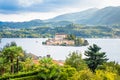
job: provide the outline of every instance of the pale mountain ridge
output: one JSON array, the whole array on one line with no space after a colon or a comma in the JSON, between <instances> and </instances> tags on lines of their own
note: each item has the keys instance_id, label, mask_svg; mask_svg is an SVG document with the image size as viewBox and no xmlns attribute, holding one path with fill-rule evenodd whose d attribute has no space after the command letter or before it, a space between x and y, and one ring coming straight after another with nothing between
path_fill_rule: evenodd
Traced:
<instances>
[{"instance_id":1,"label":"pale mountain ridge","mask_svg":"<svg viewBox=\"0 0 120 80\"><path fill-rule=\"evenodd\" d=\"M39 19L23 22L0 22L0 28L6 27L15 28L27 28L39 26L45 27L43 26L52 27L63 27L70 24L75 23L79 24L92 25L110 25L119 24L120 26L120 6L116 7L113 7L109 6L111 7L107 7L100 9L98 9L94 8L79 12L66 14L57 16L52 19L45 20L41 20Z\"/></svg>"},{"instance_id":2,"label":"pale mountain ridge","mask_svg":"<svg viewBox=\"0 0 120 80\"><path fill-rule=\"evenodd\" d=\"M91 9L86 10L74 13L71 13L60 15L48 20L49 21L68 21L75 22L80 19L82 19L80 20L84 19L82 20L90 18L95 12L99 10L100 9L95 8L91 8Z\"/></svg>"},{"instance_id":3,"label":"pale mountain ridge","mask_svg":"<svg viewBox=\"0 0 120 80\"><path fill-rule=\"evenodd\" d=\"M53 21L60 21L64 20L65 21L69 21L81 24L85 24L96 25L109 25L116 24L120 24L120 6L116 7L108 6L110 7L106 7L101 9L97 9L95 8L86 10L81 12L73 13L66 14L58 16L52 19L49 20Z\"/></svg>"},{"instance_id":4,"label":"pale mountain ridge","mask_svg":"<svg viewBox=\"0 0 120 80\"><path fill-rule=\"evenodd\" d=\"M88 24L93 24L97 25L95 24L103 25L101 24L109 25L113 24L111 25L116 24L120 24L120 6L118 7L106 7L102 9L101 9L94 14L94 16L93 16L89 19L87 19L89 20L85 22Z\"/></svg>"}]
</instances>

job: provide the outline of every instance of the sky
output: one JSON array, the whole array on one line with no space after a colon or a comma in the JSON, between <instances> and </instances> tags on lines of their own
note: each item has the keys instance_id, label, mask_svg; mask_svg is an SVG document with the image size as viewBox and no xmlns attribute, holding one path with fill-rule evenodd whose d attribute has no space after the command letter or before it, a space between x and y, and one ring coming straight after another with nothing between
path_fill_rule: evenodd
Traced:
<instances>
[{"instance_id":1,"label":"sky","mask_svg":"<svg viewBox=\"0 0 120 80\"><path fill-rule=\"evenodd\" d=\"M0 21L9 21L18 22L27 21L35 19L39 19L43 20L47 19L52 18L58 15L69 13L79 12L90 8L99 8L99 9L109 6L120 6L120 0L0 0Z\"/></svg>"}]
</instances>

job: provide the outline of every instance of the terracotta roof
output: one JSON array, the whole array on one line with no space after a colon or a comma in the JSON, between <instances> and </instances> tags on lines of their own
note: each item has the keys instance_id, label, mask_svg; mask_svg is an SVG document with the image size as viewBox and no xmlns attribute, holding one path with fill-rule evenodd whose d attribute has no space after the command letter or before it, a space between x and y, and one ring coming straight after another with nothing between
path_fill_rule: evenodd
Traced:
<instances>
[{"instance_id":1,"label":"terracotta roof","mask_svg":"<svg viewBox=\"0 0 120 80\"><path fill-rule=\"evenodd\" d=\"M64 65L64 63L56 60L53 60L54 63L59 65L62 66Z\"/></svg>"},{"instance_id":2,"label":"terracotta roof","mask_svg":"<svg viewBox=\"0 0 120 80\"><path fill-rule=\"evenodd\" d=\"M53 60L53 63L57 64L61 66L65 65L64 64L63 62L55 60ZM33 60L34 65L35 64L39 64L39 60Z\"/></svg>"},{"instance_id":3,"label":"terracotta roof","mask_svg":"<svg viewBox=\"0 0 120 80\"><path fill-rule=\"evenodd\" d=\"M35 64L39 64L39 60L33 60L34 65Z\"/></svg>"}]
</instances>

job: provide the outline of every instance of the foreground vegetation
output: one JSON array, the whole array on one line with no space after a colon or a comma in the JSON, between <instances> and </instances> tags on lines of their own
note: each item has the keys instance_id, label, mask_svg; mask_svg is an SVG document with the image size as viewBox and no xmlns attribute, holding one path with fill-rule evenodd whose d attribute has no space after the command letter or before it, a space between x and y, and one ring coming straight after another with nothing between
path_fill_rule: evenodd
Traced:
<instances>
[{"instance_id":1,"label":"foreground vegetation","mask_svg":"<svg viewBox=\"0 0 120 80\"><path fill-rule=\"evenodd\" d=\"M1 48L0 57L0 80L119 80L120 78L120 65L117 63L113 61L114 62L107 62L107 57L105 53L100 51L101 49L100 47L95 44L92 44L94 45L88 47L88 50L85 51L84 55L87 56L85 59L82 59L82 55L77 52L73 52L69 54L64 63L62 66L56 63L55 63L53 59L49 57L46 57L40 58L38 63L34 63L34 61L32 57L28 56L25 53L22 49L22 48L16 45L16 43L12 42L11 44L7 44L2 50Z\"/></svg>"}]
</instances>

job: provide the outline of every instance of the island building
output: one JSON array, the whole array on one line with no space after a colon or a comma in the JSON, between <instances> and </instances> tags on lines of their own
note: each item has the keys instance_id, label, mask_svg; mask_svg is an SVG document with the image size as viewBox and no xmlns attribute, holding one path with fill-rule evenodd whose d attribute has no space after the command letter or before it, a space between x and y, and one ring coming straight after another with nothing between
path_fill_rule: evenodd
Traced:
<instances>
[{"instance_id":1,"label":"island building","mask_svg":"<svg viewBox=\"0 0 120 80\"><path fill-rule=\"evenodd\" d=\"M67 34L57 34L59 33L55 34L55 40L62 40L66 38L67 38Z\"/></svg>"},{"instance_id":2,"label":"island building","mask_svg":"<svg viewBox=\"0 0 120 80\"><path fill-rule=\"evenodd\" d=\"M57 34L59 33L55 34L55 37L51 39L49 39L46 41L46 45L67 45L71 46L75 44L74 40L68 40L67 38L67 34Z\"/></svg>"}]
</instances>

